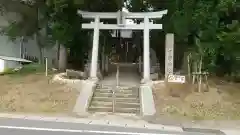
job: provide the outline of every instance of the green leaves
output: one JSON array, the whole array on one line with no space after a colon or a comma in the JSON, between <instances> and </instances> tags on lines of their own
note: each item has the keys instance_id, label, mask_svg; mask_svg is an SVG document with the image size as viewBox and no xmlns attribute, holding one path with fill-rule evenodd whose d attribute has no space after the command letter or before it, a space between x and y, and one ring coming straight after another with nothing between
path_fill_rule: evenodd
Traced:
<instances>
[{"instance_id":1,"label":"green leaves","mask_svg":"<svg viewBox=\"0 0 240 135\"><path fill-rule=\"evenodd\" d=\"M240 56L240 27L239 23L240 17L240 2L236 0L196 0L168 0L170 1L162 0L148 0L153 6L155 10L165 9L169 10L167 17L164 17L164 24L163 24L165 32L173 32L175 35L175 42L183 42L188 43L188 45L195 54L198 55L200 54L204 56L205 60L205 67L212 67L217 65L217 61L221 60L220 53L225 58L229 58L233 59ZM231 61L233 65L237 65L235 61ZM184 42L187 40L189 42ZM225 61L226 59L222 60Z\"/></svg>"},{"instance_id":2,"label":"green leaves","mask_svg":"<svg viewBox=\"0 0 240 135\"><path fill-rule=\"evenodd\" d=\"M10 17L14 18L14 15L16 19L11 19L7 21L9 21L9 25L4 27L3 29L5 34L9 36L11 39L15 39L15 38L24 36L25 37L31 37L40 29L44 27L44 24L42 20L39 24L39 22L38 15L39 17L38 7L42 7L41 6L42 3L32 3L19 1L13 0L2 0L0 1L1 7L5 10L2 10L4 15L7 16L11 15ZM41 20L44 18L40 19Z\"/></svg>"},{"instance_id":3,"label":"green leaves","mask_svg":"<svg viewBox=\"0 0 240 135\"><path fill-rule=\"evenodd\" d=\"M240 53L240 23L239 25L240 3L235 0L165 0L132 0L128 1L124 0L126 3L130 11L137 12L147 11L151 10L150 7L154 10L161 10L166 9L170 12L160 21L164 26L163 33L171 32L175 34L175 40L184 44L189 44L185 46L190 48L198 55L200 54L206 57L205 65L212 65L216 64L217 55L222 54L226 57L237 57ZM43 45L43 42L56 41L69 47L75 46L80 50L87 46L86 37L87 39L87 33L81 29L81 24L83 21L77 13L78 9L89 11L111 12L119 10L123 0L31 0L31 3L14 0L0 0L0 8L2 13L5 14L11 12L16 13L19 18L14 20L9 20L9 26L2 29L12 40L22 36L31 38L33 35L38 34L41 41L39 43ZM47 36L43 36L42 29L46 28L48 27ZM156 32L156 39L154 41L158 42L160 34ZM104 36L110 33L108 32L103 32ZM196 41L198 42L190 42L192 40Z\"/></svg>"},{"instance_id":4,"label":"green leaves","mask_svg":"<svg viewBox=\"0 0 240 135\"><path fill-rule=\"evenodd\" d=\"M224 47L226 52L230 53L231 54L236 57L239 56L240 52L240 25L238 21L233 21L232 23L227 25L226 27L226 31L221 32L218 36L218 38L220 42Z\"/></svg>"}]
</instances>

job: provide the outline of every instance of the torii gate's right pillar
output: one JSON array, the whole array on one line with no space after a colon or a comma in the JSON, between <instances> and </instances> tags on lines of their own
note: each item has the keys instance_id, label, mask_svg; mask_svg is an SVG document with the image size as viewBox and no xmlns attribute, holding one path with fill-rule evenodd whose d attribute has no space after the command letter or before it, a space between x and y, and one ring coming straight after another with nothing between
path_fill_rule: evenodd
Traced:
<instances>
[{"instance_id":1,"label":"torii gate's right pillar","mask_svg":"<svg viewBox=\"0 0 240 135\"><path fill-rule=\"evenodd\" d=\"M151 78L150 77L150 50L149 37L150 39L149 34L149 18L145 16L144 19L144 35L143 35L144 37L143 58L144 56L143 61L143 65L144 63L143 70L143 81L144 83L149 82Z\"/></svg>"}]
</instances>

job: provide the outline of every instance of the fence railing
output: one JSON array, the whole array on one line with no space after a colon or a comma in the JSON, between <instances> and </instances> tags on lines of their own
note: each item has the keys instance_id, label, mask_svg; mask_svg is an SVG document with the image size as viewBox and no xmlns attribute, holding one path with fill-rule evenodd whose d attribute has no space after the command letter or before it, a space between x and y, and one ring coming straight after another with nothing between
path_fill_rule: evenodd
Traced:
<instances>
[{"instance_id":1,"label":"fence railing","mask_svg":"<svg viewBox=\"0 0 240 135\"><path fill-rule=\"evenodd\" d=\"M117 68L116 75L116 84L115 88L113 85L112 90L112 112L115 113L116 98L116 91L121 90L120 85L120 66L135 65L139 63L124 63L110 62L111 64L116 65L116 70Z\"/></svg>"}]
</instances>

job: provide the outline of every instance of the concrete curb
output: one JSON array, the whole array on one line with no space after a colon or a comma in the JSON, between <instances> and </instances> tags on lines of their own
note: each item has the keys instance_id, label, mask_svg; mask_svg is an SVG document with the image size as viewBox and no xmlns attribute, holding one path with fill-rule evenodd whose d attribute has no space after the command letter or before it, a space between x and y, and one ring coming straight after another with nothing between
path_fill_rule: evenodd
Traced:
<instances>
[{"instance_id":1,"label":"concrete curb","mask_svg":"<svg viewBox=\"0 0 240 135\"><path fill-rule=\"evenodd\" d=\"M199 133L197 132L202 133L210 134L209 133L211 134L220 135L227 135L229 134L225 134L223 131L219 130L211 129L207 129L193 128L183 128L185 127L181 128L184 130L182 131L189 132L194 132Z\"/></svg>"},{"instance_id":2,"label":"concrete curb","mask_svg":"<svg viewBox=\"0 0 240 135\"><path fill-rule=\"evenodd\" d=\"M222 129L221 130L215 129L211 129L191 128L187 128L179 126L169 126L158 124L151 124L145 121L141 120L136 120L112 119L100 119L94 118L96 119L90 118L82 118L68 117L63 116L55 117L36 115L13 114L10 113L0 113L0 118L20 119L29 120L39 121L56 122L75 123L98 125L112 126L117 127L136 128L141 128L159 130L165 131L184 132L189 132L200 133L204 134L205 133L211 135L211 134L216 135L238 135L240 134L240 130L236 130Z\"/></svg>"},{"instance_id":3,"label":"concrete curb","mask_svg":"<svg viewBox=\"0 0 240 135\"><path fill-rule=\"evenodd\" d=\"M100 125L104 125L120 127L137 128L143 128L160 130L172 131L181 132L184 130L180 127L170 126L166 126L158 124L159 125L148 123L142 120L133 120L119 119L113 120L115 119L107 119L109 120L104 119L100 119L94 118L96 119L90 118L84 118L66 117L62 116L58 117L54 117L35 115L28 115L16 114L4 113L0 113L0 118L20 119L29 120L45 121L52 122L58 122L77 123L87 124Z\"/></svg>"}]
</instances>

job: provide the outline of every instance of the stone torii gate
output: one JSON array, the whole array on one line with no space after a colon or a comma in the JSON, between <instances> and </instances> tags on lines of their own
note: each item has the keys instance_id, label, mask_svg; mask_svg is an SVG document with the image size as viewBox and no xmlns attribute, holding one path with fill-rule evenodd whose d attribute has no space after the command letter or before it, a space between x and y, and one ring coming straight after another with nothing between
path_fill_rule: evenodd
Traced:
<instances>
[{"instance_id":1,"label":"stone torii gate","mask_svg":"<svg viewBox=\"0 0 240 135\"><path fill-rule=\"evenodd\" d=\"M99 40L99 30L143 30L144 32L144 36L143 34L144 39L143 66L143 80L146 84L150 79L150 48L149 37L149 33L151 29L162 29L162 24L155 24L149 20L152 19L160 19L164 16L163 15L167 14L167 10L155 12L134 12L136 13L128 12L129 13L119 11L117 12L109 12L105 13L99 12L91 12L81 11L79 10L78 12L83 18L88 19L94 19L94 22L90 23L83 23L82 26L83 29L92 29L94 30L93 39L92 56L91 60L90 77L92 79L97 79L97 64L98 60ZM142 19L145 21L139 24L123 24L125 23L125 19ZM117 19L118 24L103 24L100 20L103 19Z\"/></svg>"}]
</instances>

